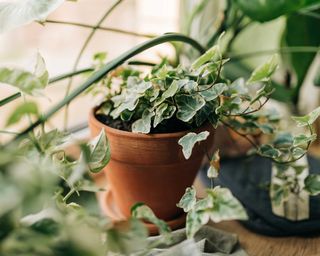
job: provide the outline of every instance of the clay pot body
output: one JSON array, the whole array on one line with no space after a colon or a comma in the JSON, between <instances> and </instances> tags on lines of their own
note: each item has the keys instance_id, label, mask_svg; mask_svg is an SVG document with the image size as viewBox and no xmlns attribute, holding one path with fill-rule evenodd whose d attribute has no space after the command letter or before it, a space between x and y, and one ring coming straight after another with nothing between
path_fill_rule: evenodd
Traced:
<instances>
[{"instance_id":1,"label":"clay pot body","mask_svg":"<svg viewBox=\"0 0 320 256\"><path fill-rule=\"evenodd\" d=\"M211 133L207 140L196 145L193 150L192 156L187 160L183 156L181 147L177 141L189 131L183 132L160 134L139 134L115 129L105 125L96 119L93 110L90 115L89 120L89 126L93 137L98 135L103 128L109 141L111 156L111 160L104 170L107 178L108 187L112 192L115 203L124 216L128 217L131 215L130 210L133 205L138 202L142 202L149 206L159 218L169 221L178 217L182 214L182 210L176 206L184 193L187 187L192 185L205 154L206 145L212 143L214 130L209 126L198 129L196 132L207 130Z\"/></svg>"}]
</instances>

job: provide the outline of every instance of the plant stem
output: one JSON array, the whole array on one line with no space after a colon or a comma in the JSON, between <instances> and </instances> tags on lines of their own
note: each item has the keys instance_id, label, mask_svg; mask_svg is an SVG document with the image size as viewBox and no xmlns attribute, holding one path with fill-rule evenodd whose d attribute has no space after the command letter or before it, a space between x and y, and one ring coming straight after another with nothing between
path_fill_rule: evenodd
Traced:
<instances>
[{"instance_id":1,"label":"plant stem","mask_svg":"<svg viewBox=\"0 0 320 256\"><path fill-rule=\"evenodd\" d=\"M75 189L74 188L70 189L70 190L63 199L63 202L66 202L71 196L75 191Z\"/></svg>"},{"instance_id":2,"label":"plant stem","mask_svg":"<svg viewBox=\"0 0 320 256\"><path fill-rule=\"evenodd\" d=\"M97 24L93 27L90 33L86 39L79 52L76 58L75 62L73 66L73 71L75 71L76 70L78 66L82 56L98 28L104 21L112 12L123 0L117 0L111 7L107 9L107 10L104 14L100 19ZM64 118L64 130L66 130L68 118L68 110L69 102L66 106ZM69 94L72 84L73 80L72 76L69 80L66 90L65 97Z\"/></svg>"},{"instance_id":3,"label":"plant stem","mask_svg":"<svg viewBox=\"0 0 320 256\"><path fill-rule=\"evenodd\" d=\"M14 94L13 94L5 98L0 101L0 107L7 104L16 99L20 97L21 97L21 93L19 92Z\"/></svg>"},{"instance_id":4,"label":"plant stem","mask_svg":"<svg viewBox=\"0 0 320 256\"><path fill-rule=\"evenodd\" d=\"M200 54L204 54L205 50L198 42L191 38L187 36L180 34L172 33L168 33L138 45L124 53L117 58L104 65L102 68L93 74L82 84L76 88L61 101L54 106L45 114L41 116L38 120L23 131L10 142L12 142L22 138L30 131L42 123L46 121L58 111L66 105L70 103L72 100L78 96L93 84L100 80L109 72L119 66L132 57L148 49L160 44L171 41L178 41L190 44L192 46L199 51Z\"/></svg>"},{"instance_id":5,"label":"plant stem","mask_svg":"<svg viewBox=\"0 0 320 256\"><path fill-rule=\"evenodd\" d=\"M70 77L73 76L84 73L89 71L93 71L95 69L91 68L84 68L86 69L77 70L77 71L64 74L60 75L49 80L49 85L53 83L57 82ZM1 100L0 101L0 107L5 105L15 100L16 99L20 98L22 96L21 92L17 92Z\"/></svg>"},{"instance_id":6,"label":"plant stem","mask_svg":"<svg viewBox=\"0 0 320 256\"><path fill-rule=\"evenodd\" d=\"M96 29L100 29L98 30L113 32L127 35L139 37L150 38L156 37L157 35L141 33L130 31L125 30L121 29L108 27L104 27L99 25L95 26L87 24L85 24L74 22L64 21L50 20L46 20L46 23L57 24L61 24L65 25L76 26L85 28Z\"/></svg>"},{"instance_id":7,"label":"plant stem","mask_svg":"<svg viewBox=\"0 0 320 256\"><path fill-rule=\"evenodd\" d=\"M0 135L2 133L3 134L16 135L20 134L17 132L10 131L0 130Z\"/></svg>"}]
</instances>

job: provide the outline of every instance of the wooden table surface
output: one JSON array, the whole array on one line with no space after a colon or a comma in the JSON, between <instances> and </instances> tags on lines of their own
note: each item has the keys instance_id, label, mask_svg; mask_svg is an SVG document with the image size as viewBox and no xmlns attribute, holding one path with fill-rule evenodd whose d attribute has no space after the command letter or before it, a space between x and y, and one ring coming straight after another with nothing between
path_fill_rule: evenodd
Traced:
<instances>
[{"instance_id":1,"label":"wooden table surface","mask_svg":"<svg viewBox=\"0 0 320 256\"><path fill-rule=\"evenodd\" d=\"M226 231L237 234L241 245L246 251L250 256L320 256L320 237L303 238L299 237L283 237L279 238L271 237L260 235L250 231L242 226L239 222L235 221L225 221L227 222L215 223L210 223L214 227ZM197 190L198 196L203 197L205 194L204 188L200 181L197 179L194 184Z\"/></svg>"}]
</instances>

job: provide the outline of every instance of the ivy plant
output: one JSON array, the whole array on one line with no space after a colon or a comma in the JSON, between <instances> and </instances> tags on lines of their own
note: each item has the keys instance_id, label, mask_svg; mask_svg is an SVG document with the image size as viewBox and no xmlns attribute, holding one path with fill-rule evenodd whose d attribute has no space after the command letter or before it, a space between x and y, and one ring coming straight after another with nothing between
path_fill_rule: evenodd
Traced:
<instances>
[{"instance_id":1,"label":"ivy plant","mask_svg":"<svg viewBox=\"0 0 320 256\"><path fill-rule=\"evenodd\" d=\"M104 216L91 213L86 206L76 199L85 192L96 192L100 190L88 176L90 170L96 172L104 168L108 162L110 155L107 139L103 131L93 140L85 144L79 144L82 154L78 159L71 159L65 150L65 144L71 142L69 134L55 130L48 132L41 132L32 137L28 137L19 143L0 149L0 254L9 256L30 255L84 255L88 256L117 255L139 255L146 254L153 248L161 243L171 244L171 231L165 222L157 218L147 206L137 206L136 214L129 220L117 223L113 223ZM144 224L139 219L142 215L160 228L161 240L148 242L148 232Z\"/></svg>"},{"instance_id":2,"label":"ivy plant","mask_svg":"<svg viewBox=\"0 0 320 256\"><path fill-rule=\"evenodd\" d=\"M208 124L215 128L219 125L224 125L245 138L252 144L251 154L256 154L270 159L280 166L290 166L305 155L311 143L317 138L312 128L312 124L319 116L319 109L316 109L306 116L298 117L293 117L299 127L305 127L309 132L295 135L287 132L282 132L279 127L280 115L274 109L265 109L264 107L274 91L274 87L270 81L271 77L278 68L278 59L277 55L272 56L269 60L256 68L247 81L241 77L232 82L223 77L221 72L224 65L228 60L223 58L218 44L201 56L189 67L171 67L165 58L159 65L155 65L149 73L143 73L133 68L125 66L104 78L108 81L107 85L98 87L108 94L96 113L98 118L104 116L103 120L110 126L117 124L117 128L143 134L182 131L190 131L178 141L186 160L192 157L193 147L199 142L207 139L212 129L198 133L196 129ZM210 166L208 172L208 178L214 178L218 176L219 164L219 153L215 152L212 156L208 155ZM185 197L179 204L188 213L195 199L193 189L187 189ZM224 193L228 196L230 192L223 188L217 188L208 191L208 195L212 199L205 199L209 204L214 196ZM209 218L205 217L200 221L196 211L194 207L192 212L188 214L190 225L196 225L193 221L199 221L196 227ZM262 136L268 137L267 143L262 144L256 139ZM188 198L192 201L185 207L184 202ZM305 181L309 184L317 184L317 182L310 182L310 178ZM190 236L194 234L186 224ZM243 218L244 214L240 213L238 217ZM232 216L226 213L226 216ZM315 194L314 190L311 194Z\"/></svg>"}]
</instances>

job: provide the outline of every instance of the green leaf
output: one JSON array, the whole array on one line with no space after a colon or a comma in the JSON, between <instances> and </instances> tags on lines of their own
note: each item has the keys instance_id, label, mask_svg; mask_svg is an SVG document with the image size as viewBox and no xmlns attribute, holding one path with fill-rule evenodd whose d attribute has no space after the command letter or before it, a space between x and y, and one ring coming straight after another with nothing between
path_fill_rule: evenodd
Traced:
<instances>
[{"instance_id":1,"label":"green leaf","mask_svg":"<svg viewBox=\"0 0 320 256\"><path fill-rule=\"evenodd\" d=\"M112 109L112 103L109 101L107 101L103 103L99 108L96 113L97 114L103 114L107 116L109 115Z\"/></svg>"},{"instance_id":2,"label":"green leaf","mask_svg":"<svg viewBox=\"0 0 320 256\"><path fill-rule=\"evenodd\" d=\"M88 156L87 163L88 166L90 171L96 173L100 171L107 165L110 160L110 150L108 141L104 130L102 129L99 135L90 142L88 146L89 146L90 150L90 155Z\"/></svg>"},{"instance_id":3,"label":"green leaf","mask_svg":"<svg viewBox=\"0 0 320 256\"><path fill-rule=\"evenodd\" d=\"M259 66L254 70L249 79L247 82L247 83L251 83L268 81L273 73L274 73L278 66L278 56L275 54L265 63Z\"/></svg>"},{"instance_id":4,"label":"green leaf","mask_svg":"<svg viewBox=\"0 0 320 256\"><path fill-rule=\"evenodd\" d=\"M44 89L47 85L49 80L49 76L45 66L45 62L39 53L37 57L37 62L34 73L31 73L27 71L16 69L0 68L0 82L11 85L16 87L24 93L31 95L38 95L42 89Z\"/></svg>"},{"instance_id":5,"label":"green leaf","mask_svg":"<svg viewBox=\"0 0 320 256\"><path fill-rule=\"evenodd\" d=\"M192 69L196 70L197 69L201 67L204 64L209 61L211 61L215 60L221 56L220 50L218 45L215 45L208 50L201 56L191 65Z\"/></svg>"},{"instance_id":6,"label":"green leaf","mask_svg":"<svg viewBox=\"0 0 320 256\"><path fill-rule=\"evenodd\" d=\"M289 187L286 185L272 184L271 189L273 191L273 195L271 199L276 205L280 205L281 203L282 202L287 200L289 195Z\"/></svg>"},{"instance_id":7,"label":"green leaf","mask_svg":"<svg viewBox=\"0 0 320 256\"><path fill-rule=\"evenodd\" d=\"M293 145L294 139L292 135L293 134L287 133L281 133L279 134L278 134L273 142L274 146L277 148L289 148Z\"/></svg>"},{"instance_id":8,"label":"green leaf","mask_svg":"<svg viewBox=\"0 0 320 256\"><path fill-rule=\"evenodd\" d=\"M127 95L118 95L114 97L113 96L111 100L115 103L115 105L116 108L109 114L115 119L118 118L122 112L126 110L133 111L137 106L139 102L139 98L143 96L143 95L133 92ZM118 104L118 107L116 107L117 106Z\"/></svg>"},{"instance_id":9,"label":"green leaf","mask_svg":"<svg viewBox=\"0 0 320 256\"><path fill-rule=\"evenodd\" d=\"M179 83L175 80L174 80L166 91L164 92L159 100L156 100L156 104L155 104L156 106L161 104L162 103L168 98L172 97L176 94L179 89Z\"/></svg>"},{"instance_id":10,"label":"green leaf","mask_svg":"<svg viewBox=\"0 0 320 256\"><path fill-rule=\"evenodd\" d=\"M146 134L150 132L151 126L152 117L156 114L155 113L150 111L151 110L145 109L142 115L142 118L135 121L132 125L132 132L137 133L142 133Z\"/></svg>"},{"instance_id":11,"label":"green leaf","mask_svg":"<svg viewBox=\"0 0 320 256\"><path fill-rule=\"evenodd\" d=\"M148 89L152 88L152 83L148 81L142 81L136 85L135 86L134 91L139 94L144 94Z\"/></svg>"},{"instance_id":12,"label":"green leaf","mask_svg":"<svg viewBox=\"0 0 320 256\"><path fill-rule=\"evenodd\" d=\"M256 122L253 123L256 124L257 127L265 134L272 134L274 131L274 129L272 125L266 123L264 124L260 124Z\"/></svg>"},{"instance_id":13,"label":"green leaf","mask_svg":"<svg viewBox=\"0 0 320 256\"><path fill-rule=\"evenodd\" d=\"M196 94L197 95L176 95L175 98L176 103L178 110L176 115L178 119L182 120L183 122L187 122L191 120L196 114L198 110L199 110L204 106L206 102L205 101L200 95Z\"/></svg>"},{"instance_id":14,"label":"green leaf","mask_svg":"<svg viewBox=\"0 0 320 256\"><path fill-rule=\"evenodd\" d=\"M316 120L319 117L320 113L320 107L318 107L308 114L304 116L293 116L292 119L297 122L298 127L304 127L302 126L312 125Z\"/></svg>"},{"instance_id":15,"label":"green leaf","mask_svg":"<svg viewBox=\"0 0 320 256\"><path fill-rule=\"evenodd\" d=\"M164 120L166 119L170 119L174 114L176 110L176 107L170 105L170 106L166 103L162 103L161 105L156 108L154 121L153 126L154 128L160 123Z\"/></svg>"},{"instance_id":16,"label":"green leaf","mask_svg":"<svg viewBox=\"0 0 320 256\"><path fill-rule=\"evenodd\" d=\"M306 153L306 150L299 147L294 147L296 148L293 148L291 153L293 158L296 159L300 157Z\"/></svg>"},{"instance_id":17,"label":"green leaf","mask_svg":"<svg viewBox=\"0 0 320 256\"><path fill-rule=\"evenodd\" d=\"M260 145L259 151L262 156L272 158L276 158L280 156L281 154L281 152L277 149L272 146L273 145L266 144L261 146Z\"/></svg>"},{"instance_id":18,"label":"green leaf","mask_svg":"<svg viewBox=\"0 0 320 256\"><path fill-rule=\"evenodd\" d=\"M187 134L181 138L179 139L178 144L182 146L182 150L185 158L188 159L189 159L192 153L192 150L194 146L196 143L201 141L206 140L209 135L209 133L208 131L204 131L198 134L192 132Z\"/></svg>"},{"instance_id":19,"label":"green leaf","mask_svg":"<svg viewBox=\"0 0 320 256\"><path fill-rule=\"evenodd\" d=\"M6 123L6 126L9 126L17 123L24 117L29 116L33 116L31 115L38 117L39 115L39 111L37 106L36 103L32 102L25 102L17 107L9 116Z\"/></svg>"},{"instance_id":20,"label":"green leaf","mask_svg":"<svg viewBox=\"0 0 320 256\"><path fill-rule=\"evenodd\" d=\"M227 89L228 89L227 85L223 83L218 83L216 84L215 84L208 89L200 92L200 95L207 101L211 101L215 99L219 96Z\"/></svg>"},{"instance_id":21,"label":"green leaf","mask_svg":"<svg viewBox=\"0 0 320 256\"><path fill-rule=\"evenodd\" d=\"M116 255L136 255L134 254L145 249L148 245L147 240L148 232L144 224L140 220L132 218L127 221L118 222L113 225L113 228L106 230L106 245L110 254L114 253Z\"/></svg>"},{"instance_id":22,"label":"green leaf","mask_svg":"<svg viewBox=\"0 0 320 256\"><path fill-rule=\"evenodd\" d=\"M209 101L211 102L207 102L204 107L201 108L194 117L197 127L203 126L202 125L207 121L211 122L214 127L216 128L218 115L215 113L215 109L217 108L218 104L218 102L214 101Z\"/></svg>"},{"instance_id":23,"label":"green leaf","mask_svg":"<svg viewBox=\"0 0 320 256\"><path fill-rule=\"evenodd\" d=\"M293 147L294 146L300 146L307 145L308 143L313 141L316 140L317 136L316 134L313 134L309 136L304 134L301 134L294 137Z\"/></svg>"},{"instance_id":24,"label":"green leaf","mask_svg":"<svg viewBox=\"0 0 320 256\"><path fill-rule=\"evenodd\" d=\"M160 89L158 88L152 87L148 89L145 94L148 99L149 97L149 101L152 102L156 100L159 95L160 91Z\"/></svg>"},{"instance_id":25,"label":"green leaf","mask_svg":"<svg viewBox=\"0 0 320 256\"><path fill-rule=\"evenodd\" d=\"M311 125L316 121L320 114L320 107L318 107L312 111L308 114L304 116L293 116L292 119L296 122L299 127L308 126L306 125Z\"/></svg>"},{"instance_id":26,"label":"green leaf","mask_svg":"<svg viewBox=\"0 0 320 256\"><path fill-rule=\"evenodd\" d=\"M295 13L286 18L285 30L284 30L281 41L283 42L283 46L288 47L298 47L302 46L309 47L319 47L320 43L320 33L314 33L314 29L320 27L320 19L318 18L311 17L307 15L299 13ZM290 52L283 54L284 63L288 65L287 69L292 70L294 74L291 74L296 78L291 86L293 89L292 97L293 97L294 104L298 104L300 89L305 79L310 68L317 53L315 52ZM320 9L318 8L311 12L316 15L320 16Z\"/></svg>"},{"instance_id":27,"label":"green leaf","mask_svg":"<svg viewBox=\"0 0 320 256\"><path fill-rule=\"evenodd\" d=\"M192 209L193 209L196 203L196 191L194 187L192 186L191 188L187 188L184 195L183 196L180 200L178 204L177 203L177 207L181 208L185 211L183 212L188 212Z\"/></svg>"},{"instance_id":28,"label":"green leaf","mask_svg":"<svg viewBox=\"0 0 320 256\"><path fill-rule=\"evenodd\" d=\"M232 194L229 189L225 188L221 188L219 185L212 190L207 190L208 195L210 198L211 196L214 203L214 206L208 210L208 212L212 221L217 223L218 222L237 219L238 220L244 220L248 219L246 212L241 204Z\"/></svg>"},{"instance_id":29,"label":"green leaf","mask_svg":"<svg viewBox=\"0 0 320 256\"><path fill-rule=\"evenodd\" d=\"M96 63L97 61L98 66L102 66L105 62L107 57L107 52L98 52L94 54L93 59Z\"/></svg>"},{"instance_id":30,"label":"green leaf","mask_svg":"<svg viewBox=\"0 0 320 256\"><path fill-rule=\"evenodd\" d=\"M279 1L269 0L249 0L251 1L245 0L235 0L239 8L248 16L253 20L263 22L272 20L286 14L290 14L303 8L305 8L314 4L319 3L318 0L283 0Z\"/></svg>"},{"instance_id":31,"label":"green leaf","mask_svg":"<svg viewBox=\"0 0 320 256\"><path fill-rule=\"evenodd\" d=\"M68 141L69 137L67 132L63 132L56 129L55 129L45 133L42 133L38 136L37 137L38 143L41 147L41 149L49 154L58 149L59 147L61 150L61 145Z\"/></svg>"},{"instance_id":32,"label":"green leaf","mask_svg":"<svg viewBox=\"0 0 320 256\"><path fill-rule=\"evenodd\" d=\"M316 195L320 194L320 175L314 174L309 174L306 178L304 182L305 185L304 189L310 193L312 195Z\"/></svg>"},{"instance_id":33,"label":"green leaf","mask_svg":"<svg viewBox=\"0 0 320 256\"><path fill-rule=\"evenodd\" d=\"M194 209L193 209L189 212L188 212L186 220L186 234L188 239L193 238L196 233L204 224L208 222L209 219L208 214L201 212L199 212Z\"/></svg>"},{"instance_id":34,"label":"green leaf","mask_svg":"<svg viewBox=\"0 0 320 256\"><path fill-rule=\"evenodd\" d=\"M0 3L0 34L7 31L30 23L33 21L44 21L46 17L60 5L65 1L63 0L46 0L42 1L36 0L31 0L27 1L8 1Z\"/></svg>"},{"instance_id":35,"label":"green leaf","mask_svg":"<svg viewBox=\"0 0 320 256\"><path fill-rule=\"evenodd\" d=\"M131 211L132 215L134 218L143 219L154 224L159 228L159 232L162 237L163 237L164 241L164 242L169 244L172 240L171 230L170 228L165 221L158 219L153 212L151 208L142 203L138 203L132 207Z\"/></svg>"}]
</instances>

